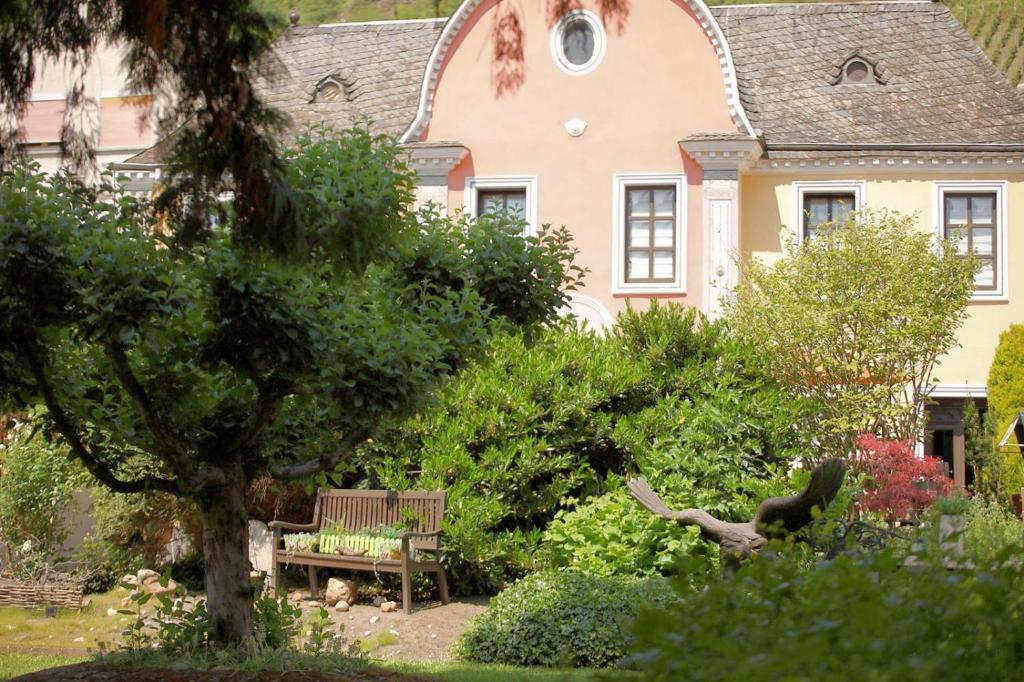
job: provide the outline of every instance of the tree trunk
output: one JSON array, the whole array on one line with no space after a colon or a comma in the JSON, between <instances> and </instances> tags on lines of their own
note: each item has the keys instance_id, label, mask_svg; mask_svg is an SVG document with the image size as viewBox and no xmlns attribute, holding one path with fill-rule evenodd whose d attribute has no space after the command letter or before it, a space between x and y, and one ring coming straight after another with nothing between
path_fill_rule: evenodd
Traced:
<instances>
[{"instance_id":1,"label":"tree trunk","mask_svg":"<svg viewBox=\"0 0 1024 682\"><path fill-rule=\"evenodd\" d=\"M201 504L207 605L210 621L210 641L215 647L241 646L248 642L252 635L253 594L249 579L250 569L248 554L248 525L244 477L239 476L235 485L230 484L208 496Z\"/></svg>"}]
</instances>

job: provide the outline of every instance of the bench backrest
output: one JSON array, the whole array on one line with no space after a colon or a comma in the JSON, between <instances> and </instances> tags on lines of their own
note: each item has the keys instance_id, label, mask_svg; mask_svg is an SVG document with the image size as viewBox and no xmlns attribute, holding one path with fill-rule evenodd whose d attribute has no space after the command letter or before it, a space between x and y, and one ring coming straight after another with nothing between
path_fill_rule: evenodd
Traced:
<instances>
[{"instance_id":1,"label":"bench backrest","mask_svg":"<svg viewBox=\"0 0 1024 682\"><path fill-rule=\"evenodd\" d=\"M445 492L408 491L323 489L318 492L313 520L321 531L328 530L340 521L348 532L356 532L400 524L410 531L431 532L441 530L444 511ZM411 544L418 549L435 550L439 548L438 537L422 539L412 539Z\"/></svg>"}]
</instances>

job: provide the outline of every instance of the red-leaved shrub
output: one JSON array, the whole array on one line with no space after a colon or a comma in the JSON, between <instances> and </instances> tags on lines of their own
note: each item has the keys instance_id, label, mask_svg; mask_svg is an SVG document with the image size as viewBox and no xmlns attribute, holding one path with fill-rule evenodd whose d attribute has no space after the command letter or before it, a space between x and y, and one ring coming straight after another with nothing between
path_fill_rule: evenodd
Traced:
<instances>
[{"instance_id":1,"label":"red-leaved shrub","mask_svg":"<svg viewBox=\"0 0 1024 682\"><path fill-rule=\"evenodd\" d=\"M944 462L940 458L916 456L912 443L883 440L872 434L862 434L857 440L858 450L853 456L854 464L868 474L871 480L858 500L862 509L884 513L891 518L901 519L930 505L937 496L949 494L954 483L947 474Z\"/></svg>"}]
</instances>

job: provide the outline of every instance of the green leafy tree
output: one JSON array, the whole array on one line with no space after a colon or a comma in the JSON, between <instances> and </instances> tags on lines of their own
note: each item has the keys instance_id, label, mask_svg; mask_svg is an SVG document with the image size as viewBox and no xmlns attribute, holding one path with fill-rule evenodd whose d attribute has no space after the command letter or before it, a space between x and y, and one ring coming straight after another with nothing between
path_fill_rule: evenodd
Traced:
<instances>
[{"instance_id":1,"label":"green leafy tree","mask_svg":"<svg viewBox=\"0 0 1024 682\"><path fill-rule=\"evenodd\" d=\"M886 439L903 440L916 438L923 427L924 404L938 360L957 345L957 332L966 317L976 262L958 256L953 245L918 229L914 217L883 211L861 211L842 224L834 224L798 246L790 244L784 257L773 265L755 258L743 268L742 282L727 314L739 336L766 349L774 370L795 392L815 398L822 407L818 428L822 454L844 455L853 451L857 432L873 432Z\"/></svg>"},{"instance_id":2,"label":"green leafy tree","mask_svg":"<svg viewBox=\"0 0 1024 682\"><path fill-rule=\"evenodd\" d=\"M233 237L240 216L229 211L206 239L186 249L153 233L143 206L107 187L104 201L66 176L46 177L24 164L0 176L0 396L7 407L45 402L51 426L96 479L118 493L163 492L194 504L201 519L212 642L237 645L252 635L252 598L248 581L246 491L250 482L268 474L282 480L311 479L344 463L359 444L415 407L436 383L456 371L501 326L551 323L580 273L569 266L574 253L565 230L548 230L538 238L521 238L522 225L497 217L474 223L407 211L412 177L391 140L356 130L321 140L303 137L290 170L310 243L310 257L284 261ZM358 225L373 225L381 243L365 246L354 236ZM327 256L335 248L345 248L351 256L341 264Z\"/></svg>"}]
</instances>

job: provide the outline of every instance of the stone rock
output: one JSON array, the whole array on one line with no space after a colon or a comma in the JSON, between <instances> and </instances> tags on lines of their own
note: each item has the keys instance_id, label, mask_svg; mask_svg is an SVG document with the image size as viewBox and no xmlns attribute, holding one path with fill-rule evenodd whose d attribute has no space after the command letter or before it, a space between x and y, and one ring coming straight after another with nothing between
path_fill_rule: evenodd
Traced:
<instances>
[{"instance_id":1,"label":"stone rock","mask_svg":"<svg viewBox=\"0 0 1024 682\"><path fill-rule=\"evenodd\" d=\"M107 611L107 616L110 617L118 615L118 611L116 609L112 608L108 608Z\"/></svg>"},{"instance_id":2,"label":"stone rock","mask_svg":"<svg viewBox=\"0 0 1024 682\"><path fill-rule=\"evenodd\" d=\"M85 642L85 638L81 636L78 637L73 639L72 642L75 643L81 643Z\"/></svg>"},{"instance_id":3,"label":"stone rock","mask_svg":"<svg viewBox=\"0 0 1024 682\"><path fill-rule=\"evenodd\" d=\"M375 596L372 602L373 606L378 607L382 604L387 600L385 597L381 596Z\"/></svg>"},{"instance_id":4,"label":"stone rock","mask_svg":"<svg viewBox=\"0 0 1024 682\"><path fill-rule=\"evenodd\" d=\"M149 582L158 581L160 578L160 574L154 570L148 569L141 569L137 575L137 584L141 586Z\"/></svg>"},{"instance_id":5,"label":"stone rock","mask_svg":"<svg viewBox=\"0 0 1024 682\"><path fill-rule=\"evenodd\" d=\"M320 607L320 602L316 600L309 600L305 602L305 606L312 608L316 608Z\"/></svg>"},{"instance_id":6,"label":"stone rock","mask_svg":"<svg viewBox=\"0 0 1024 682\"><path fill-rule=\"evenodd\" d=\"M397 631L393 629L389 629L389 633L396 637L399 637L400 635L401 634Z\"/></svg>"},{"instance_id":7,"label":"stone rock","mask_svg":"<svg viewBox=\"0 0 1024 682\"><path fill-rule=\"evenodd\" d=\"M122 599L120 603L123 608L131 608L135 606L135 602L132 598L132 595L129 596Z\"/></svg>"},{"instance_id":8,"label":"stone rock","mask_svg":"<svg viewBox=\"0 0 1024 682\"><path fill-rule=\"evenodd\" d=\"M380 621L380 616L375 615L370 618L369 621L370 624L375 624Z\"/></svg>"},{"instance_id":9,"label":"stone rock","mask_svg":"<svg viewBox=\"0 0 1024 682\"><path fill-rule=\"evenodd\" d=\"M386 601L381 604L380 608L382 612L389 613L397 611L398 606L396 602L392 601Z\"/></svg>"},{"instance_id":10,"label":"stone rock","mask_svg":"<svg viewBox=\"0 0 1024 682\"><path fill-rule=\"evenodd\" d=\"M179 586L172 578L168 580L166 587L161 585L159 579L158 580L145 582L143 586L146 591L157 596L162 595L170 596L174 595Z\"/></svg>"},{"instance_id":11,"label":"stone rock","mask_svg":"<svg viewBox=\"0 0 1024 682\"><path fill-rule=\"evenodd\" d=\"M358 586L355 581L336 578L329 578L325 595L325 600L328 605L333 606L340 601L344 601L354 605L358 599Z\"/></svg>"},{"instance_id":12,"label":"stone rock","mask_svg":"<svg viewBox=\"0 0 1024 682\"><path fill-rule=\"evenodd\" d=\"M338 612L346 612L350 610L350 606L347 601L341 600L336 603L334 608Z\"/></svg>"},{"instance_id":13,"label":"stone rock","mask_svg":"<svg viewBox=\"0 0 1024 682\"><path fill-rule=\"evenodd\" d=\"M121 578L119 582L122 586L127 585L134 587L138 584L137 576L133 575L126 575Z\"/></svg>"},{"instance_id":14,"label":"stone rock","mask_svg":"<svg viewBox=\"0 0 1024 682\"><path fill-rule=\"evenodd\" d=\"M249 520L249 544L248 548L250 564L254 572L265 572L269 579L273 570L273 533L264 522L256 520Z\"/></svg>"}]
</instances>

